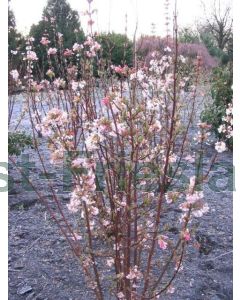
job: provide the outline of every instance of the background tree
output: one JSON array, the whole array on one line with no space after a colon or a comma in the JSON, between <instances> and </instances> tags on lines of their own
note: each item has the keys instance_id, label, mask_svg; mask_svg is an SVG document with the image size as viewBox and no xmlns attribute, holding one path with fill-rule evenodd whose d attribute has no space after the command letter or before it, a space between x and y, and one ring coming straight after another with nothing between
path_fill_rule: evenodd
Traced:
<instances>
[{"instance_id":1,"label":"background tree","mask_svg":"<svg viewBox=\"0 0 240 300\"><path fill-rule=\"evenodd\" d=\"M10 0L8 2L9 6L8 4L8 47L9 55L11 55L11 51L14 51L19 50L23 48L23 41L24 39L22 35L18 32L16 28L15 16L10 6Z\"/></svg>"},{"instance_id":2,"label":"background tree","mask_svg":"<svg viewBox=\"0 0 240 300\"><path fill-rule=\"evenodd\" d=\"M201 43L199 33L195 30L189 27L184 27L179 30L179 42L182 43Z\"/></svg>"},{"instance_id":3,"label":"background tree","mask_svg":"<svg viewBox=\"0 0 240 300\"><path fill-rule=\"evenodd\" d=\"M226 110L232 103L232 99L233 93L232 89L233 79L233 41L232 24L231 7L228 5L223 9L220 2L215 0L209 18L206 13L206 23L200 27L200 32L201 38L209 50L210 53L220 58L222 64L217 68L213 72L210 83L211 83L211 95L213 101L207 104L202 114L202 121L212 124L212 128L218 138L222 138L222 133L218 130L223 121L223 117L225 116ZM229 147L232 148L232 137L227 142ZM205 13L206 9L203 3Z\"/></svg>"},{"instance_id":4,"label":"background tree","mask_svg":"<svg viewBox=\"0 0 240 300\"><path fill-rule=\"evenodd\" d=\"M213 6L208 14L204 3L202 1L203 8L206 16L206 20L204 24L199 24L198 28L201 40L202 40L208 49L211 55L217 56L221 61L224 65L232 59L232 22L231 9L230 5L226 5L224 8L222 4L221 6L221 1L214 0Z\"/></svg>"},{"instance_id":5,"label":"background tree","mask_svg":"<svg viewBox=\"0 0 240 300\"><path fill-rule=\"evenodd\" d=\"M215 40L219 49L224 50L231 37L232 33L232 25L231 8L230 6L226 6L224 10L221 6L221 1L218 1L218 5L216 4L216 0L215 0L213 6L212 10L209 17L206 18L207 22L206 27L211 33Z\"/></svg>"},{"instance_id":6,"label":"background tree","mask_svg":"<svg viewBox=\"0 0 240 300\"><path fill-rule=\"evenodd\" d=\"M25 47L25 40L23 36L18 32L16 28L15 16L10 6L10 0L8 2L8 67L9 71L14 70L12 69L18 70L19 73L21 73L21 63L22 61L21 56L21 52L24 51ZM14 86L11 75L10 77L9 75L9 81L8 85L9 89L9 94L13 93Z\"/></svg>"},{"instance_id":7,"label":"background tree","mask_svg":"<svg viewBox=\"0 0 240 300\"><path fill-rule=\"evenodd\" d=\"M75 42L82 42L84 39L84 33L80 26L80 22L78 12L70 7L70 4L65 0L48 0L47 4L43 11L42 20L37 24L32 25L30 32L30 36L34 37L35 41L34 42L35 50L39 58L39 62L40 66L46 71L47 65L47 58L46 49L39 42L43 36L47 37L50 41L49 47L55 47L58 37L58 33L63 34L63 48L71 48Z\"/></svg>"},{"instance_id":8,"label":"background tree","mask_svg":"<svg viewBox=\"0 0 240 300\"><path fill-rule=\"evenodd\" d=\"M118 65L122 65L127 64L128 66L132 66L133 54L133 45L132 41L130 41L126 35L122 34L115 33L111 32L113 33L102 33L98 35L97 39L100 44L101 44L102 48L102 54L103 58L109 60L111 64Z\"/></svg>"},{"instance_id":9,"label":"background tree","mask_svg":"<svg viewBox=\"0 0 240 300\"><path fill-rule=\"evenodd\" d=\"M192 37L193 32L186 30L182 31L183 35L181 35L183 41L179 45L178 50L180 55L182 55L189 60L189 68L193 67L192 63L196 61L198 55L201 55L203 67L207 69L211 69L217 66L218 64L217 60L209 54L209 52L205 45L199 41L194 43L195 40L194 35L196 38L197 34L196 32ZM164 49L168 46L173 50L173 40L168 38L162 38L159 36L141 36L137 42L138 56L141 61L143 61L147 66L152 58L152 52L157 51L162 55L166 54ZM189 38L184 39L184 36L185 32Z\"/></svg>"}]
</instances>

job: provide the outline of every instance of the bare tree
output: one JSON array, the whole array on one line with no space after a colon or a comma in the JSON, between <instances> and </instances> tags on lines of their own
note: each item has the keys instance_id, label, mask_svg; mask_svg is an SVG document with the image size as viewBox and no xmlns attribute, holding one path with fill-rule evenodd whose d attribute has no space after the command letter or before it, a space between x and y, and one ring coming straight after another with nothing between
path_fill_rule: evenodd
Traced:
<instances>
[{"instance_id":1,"label":"bare tree","mask_svg":"<svg viewBox=\"0 0 240 300\"><path fill-rule=\"evenodd\" d=\"M229 42L231 41L232 37L232 25L231 6L230 4L226 5L223 9L223 5L221 5L221 0L215 1L217 0L214 0L213 6L212 7L209 14L207 11L205 3L202 0L202 3L205 13L207 23L204 29L209 30L209 31L212 35L219 49L224 50Z\"/></svg>"}]
</instances>

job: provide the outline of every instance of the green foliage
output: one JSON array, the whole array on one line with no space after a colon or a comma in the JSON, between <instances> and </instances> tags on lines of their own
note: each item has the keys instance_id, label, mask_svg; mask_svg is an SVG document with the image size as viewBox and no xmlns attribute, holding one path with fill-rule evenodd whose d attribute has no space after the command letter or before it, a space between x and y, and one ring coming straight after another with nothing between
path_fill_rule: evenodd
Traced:
<instances>
[{"instance_id":1,"label":"green foliage","mask_svg":"<svg viewBox=\"0 0 240 300\"><path fill-rule=\"evenodd\" d=\"M25 148L29 147L33 147L32 138L24 132L9 132L8 139L8 151L9 155L15 155L19 156L24 150Z\"/></svg>"},{"instance_id":2,"label":"green foliage","mask_svg":"<svg viewBox=\"0 0 240 300\"><path fill-rule=\"evenodd\" d=\"M232 61L232 40L230 37L229 41L226 46L226 49L223 50L219 48L218 44L216 40L216 39L208 28L207 26L202 25L198 27L198 31L196 31L189 27L185 27L180 30L179 33L179 42L184 43L192 43L190 44L199 43L203 43L206 47L208 50L210 55L214 57L218 58L222 65L226 65L229 61Z\"/></svg>"},{"instance_id":3,"label":"green foliage","mask_svg":"<svg viewBox=\"0 0 240 300\"><path fill-rule=\"evenodd\" d=\"M211 104L207 104L201 116L202 121L211 124L214 132L218 138L222 137L218 130L219 126L223 123L222 119L225 115L226 109L229 103L232 103L233 92L232 89L233 80L232 75L232 65L228 65L223 67L219 67L214 70L211 80L211 94L213 101ZM232 137L229 141L230 147L232 143Z\"/></svg>"},{"instance_id":4,"label":"green foliage","mask_svg":"<svg viewBox=\"0 0 240 300\"><path fill-rule=\"evenodd\" d=\"M183 27L179 32L179 42L184 43L200 43L200 40L198 32L188 27Z\"/></svg>"},{"instance_id":5,"label":"green foliage","mask_svg":"<svg viewBox=\"0 0 240 300\"><path fill-rule=\"evenodd\" d=\"M63 46L65 48L71 48L76 39L80 39L82 41L84 38L84 34L80 27L80 24L78 12L76 10L72 10L69 4L66 0L48 0L47 6L43 9L43 17L45 24L45 29L50 28L49 37L50 40L54 40L54 31L59 32L63 35L64 39Z\"/></svg>"},{"instance_id":6,"label":"green foliage","mask_svg":"<svg viewBox=\"0 0 240 300\"><path fill-rule=\"evenodd\" d=\"M201 40L205 45L209 51L210 55L215 56L219 56L220 53L219 52L220 49L217 48L215 41L211 33L210 33L206 31L201 30L200 35Z\"/></svg>"},{"instance_id":7,"label":"green foliage","mask_svg":"<svg viewBox=\"0 0 240 300\"><path fill-rule=\"evenodd\" d=\"M102 55L103 59L109 60L111 64L118 65L125 65L132 66L133 54L133 43L128 39L126 35L114 33L113 32L111 33L103 33L99 35L98 34L97 41L101 44L102 48Z\"/></svg>"},{"instance_id":8,"label":"green foliage","mask_svg":"<svg viewBox=\"0 0 240 300\"><path fill-rule=\"evenodd\" d=\"M15 16L13 12L9 6L8 9L8 28L14 28L16 27Z\"/></svg>"},{"instance_id":9,"label":"green foliage","mask_svg":"<svg viewBox=\"0 0 240 300\"><path fill-rule=\"evenodd\" d=\"M219 58L222 64L227 64L229 60L228 54L226 53L218 47L215 40L213 36L209 31L205 30L206 31L202 31L200 35L201 41L204 43L208 50L210 54L211 55L215 57Z\"/></svg>"},{"instance_id":10,"label":"green foliage","mask_svg":"<svg viewBox=\"0 0 240 300\"><path fill-rule=\"evenodd\" d=\"M13 55L11 51L16 51L20 52L24 50L24 46L25 42L24 38L16 29L15 16L11 8L9 6L8 8L8 58L9 70L16 69L20 69L21 62L21 58L17 55Z\"/></svg>"},{"instance_id":11,"label":"green foliage","mask_svg":"<svg viewBox=\"0 0 240 300\"><path fill-rule=\"evenodd\" d=\"M212 96L217 106L222 105L222 104L226 106L232 101L232 82L233 84L232 77L232 70L227 67L219 67L214 70L212 81Z\"/></svg>"}]
</instances>

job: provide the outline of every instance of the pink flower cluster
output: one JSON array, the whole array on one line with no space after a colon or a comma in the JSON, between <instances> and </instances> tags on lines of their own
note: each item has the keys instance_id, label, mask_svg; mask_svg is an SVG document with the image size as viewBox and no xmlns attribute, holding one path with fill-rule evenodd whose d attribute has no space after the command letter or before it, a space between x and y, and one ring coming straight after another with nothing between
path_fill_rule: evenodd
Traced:
<instances>
[{"instance_id":1,"label":"pink flower cluster","mask_svg":"<svg viewBox=\"0 0 240 300\"><path fill-rule=\"evenodd\" d=\"M119 65L120 66L116 66L112 65L111 67L114 71L114 72L119 74L122 75L127 75L129 69L127 65L126 65L122 67Z\"/></svg>"},{"instance_id":2,"label":"pink flower cluster","mask_svg":"<svg viewBox=\"0 0 240 300\"><path fill-rule=\"evenodd\" d=\"M141 279L143 275L142 274L138 269L138 266L135 265L133 268L132 267L129 273L126 277L127 279L132 280L137 279Z\"/></svg>"},{"instance_id":3,"label":"pink flower cluster","mask_svg":"<svg viewBox=\"0 0 240 300\"><path fill-rule=\"evenodd\" d=\"M224 123L219 126L218 131L218 132L223 134L226 139L230 139L233 135L233 108L232 103L229 103L227 108L226 110L226 114L222 119L222 120Z\"/></svg>"},{"instance_id":4,"label":"pink flower cluster","mask_svg":"<svg viewBox=\"0 0 240 300\"><path fill-rule=\"evenodd\" d=\"M74 52L77 52L83 49L85 47L83 45L76 43L75 43L72 48Z\"/></svg>"},{"instance_id":5,"label":"pink flower cluster","mask_svg":"<svg viewBox=\"0 0 240 300\"><path fill-rule=\"evenodd\" d=\"M55 48L49 48L47 52L49 56L51 55L55 55L57 53L57 49Z\"/></svg>"},{"instance_id":6,"label":"pink flower cluster","mask_svg":"<svg viewBox=\"0 0 240 300\"><path fill-rule=\"evenodd\" d=\"M160 235L158 239L158 244L160 248L164 250L167 249L168 244L167 239L168 241L168 237L164 235Z\"/></svg>"},{"instance_id":7,"label":"pink flower cluster","mask_svg":"<svg viewBox=\"0 0 240 300\"><path fill-rule=\"evenodd\" d=\"M29 51L31 50L27 51L27 60L32 61L37 61L38 59L37 54L33 51Z\"/></svg>"},{"instance_id":8,"label":"pink flower cluster","mask_svg":"<svg viewBox=\"0 0 240 300\"><path fill-rule=\"evenodd\" d=\"M16 81L17 81L19 77L19 74L17 70L16 69L11 71L10 70L10 74L15 82Z\"/></svg>"},{"instance_id":9,"label":"pink flower cluster","mask_svg":"<svg viewBox=\"0 0 240 300\"><path fill-rule=\"evenodd\" d=\"M47 37L42 37L40 43L45 46L47 46L50 42Z\"/></svg>"},{"instance_id":10,"label":"pink flower cluster","mask_svg":"<svg viewBox=\"0 0 240 300\"><path fill-rule=\"evenodd\" d=\"M48 136L53 135L55 131L59 129L61 127L67 124L68 120L68 116L67 113L57 108L54 108L49 111L48 112L46 116L43 120L42 124L40 124L39 123L38 128L44 136Z\"/></svg>"},{"instance_id":11,"label":"pink flower cluster","mask_svg":"<svg viewBox=\"0 0 240 300\"><path fill-rule=\"evenodd\" d=\"M179 207L182 211L187 212L191 209L191 215L193 215L195 217L201 217L210 210L208 204L203 201L204 196L202 191L196 191L191 194L187 194L186 199L187 201L179 205Z\"/></svg>"},{"instance_id":12,"label":"pink flower cluster","mask_svg":"<svg viewBox=\"0 0 240 300\"><path fill-rule=\"evenodd\" d=\"M96 56L98 51L101 49L101 45L92 38L93 37L88 36L86 41L84 42L84 46L87 46L89 50L86 51L86 56L90 58L91 58Z\"/></svg>"}]
</instances>

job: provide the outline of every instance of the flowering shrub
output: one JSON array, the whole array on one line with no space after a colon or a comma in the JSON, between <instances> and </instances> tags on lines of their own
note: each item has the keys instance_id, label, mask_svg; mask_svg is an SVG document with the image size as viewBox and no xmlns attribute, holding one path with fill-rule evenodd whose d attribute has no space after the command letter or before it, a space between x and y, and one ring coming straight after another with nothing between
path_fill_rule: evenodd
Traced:
<instances>
[{"instance_id":1,"label":"flowering shrub","mask_svg":"<svg viewBox=\"0 0 240 300\"><path fill-rule=\"evenodd\" d=\"M196 60L197 56L201 56L202 60L203 67L206 69L211 69L217 67L218 63L217 59L211 56L208 51L206 47L202 44L198 43L179 43L179 50L178 48L179 55L181 55L188 59L191 64ZM151 59L151 53L155 51L159 51L163 56L164 50L168 44L173 50L174 41L170 38L167 39L154 36L142 36L137 43L137 48L139 55L146 61L147 65Z\"/></svg>"},{"instance_id":2,"label":"flowering shrub","mask_svg":"<svg viewBox=\"0 0 240 300\"><path fill-rule=\"evenodd\" d=\"M189 176L187 186L180 186L177 178L182 172L180 166L182 161L195 161L190 152L189 129L193 121L201 61L198 57L191 80L195 83L189 86L189 93L184 93L184 88L189 82L189 74L179 73L180 66L185 63L184 57L179 57L177 37L175 37L174 49L164 47L164 54L153 52L148 68L137 63L133 67L125 66L111 66L109 71L102 63L100 55L101 46L92 34L81 44L75 43L71 49L62 49L61 44L49 49L47 40L42 37L41 42L48 54L49 69L47 73L49 80L36 76L38 59L30 39L25 57L27 98L30 119L33 130L33 136L44 172L47 172L46 162L38 149L37 137L36 133L40 133L48 142L50 161L53 166L66 161L73 178L73 186L67 206L70 215L64 211L63 205L49 182L57 212L51 209L46 200L38 194L62 232L79 261L86 277L88 286L93 290L97 299L107 298L110 294L119 299L156 299L165 292L174 292L173 281L177 274L182 268L185 248L191 240L191 221L208 212L209 208L202 193L197 186L207 178L201 174L199 164L195 176ZM168 225L162 214L167 207L181 209L182 215L175 225L179 228L179 235L173 236L167 229ZM201 150L208 139L209 124L200 123L196 140ZM98 66L99 78L94 77L94 66ZM215 147L221 153L224 149L220 144ZM59 53L58 64L52 64L56 59L56 53ZM75 225L70 221L76 217L79 221ZM55 76L57 67L59 76Z\"/></svg>"},{"instance_id":3,"label":"flowering shrub","mask_svg":"<svg viewBox=\"0 0 240 300\"><path fill-rule=\"evenodd\" d=\"M217 67L218 63L217 59L211 56L208 51L205 45L197 43L180 43L179 48L179 53L185 57L188 57L193 59L197 57L197 56L201 56L203 65L206 69L211 69L215 67Z\"/></svg>"}]
</instances>

